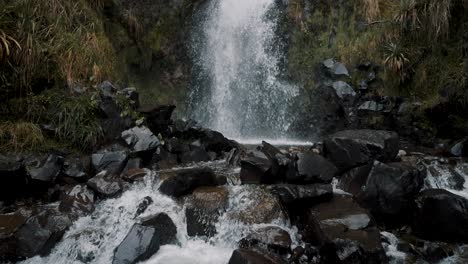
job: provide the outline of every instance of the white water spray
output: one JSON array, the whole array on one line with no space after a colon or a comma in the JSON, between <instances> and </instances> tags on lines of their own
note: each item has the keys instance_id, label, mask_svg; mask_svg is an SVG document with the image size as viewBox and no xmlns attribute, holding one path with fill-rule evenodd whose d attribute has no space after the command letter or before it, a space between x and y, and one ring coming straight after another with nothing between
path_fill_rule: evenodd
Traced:
<instances>
[{"instance_id":1,"label":"white water spray","mask_svg":"<svg viewBox=\"0 0 468 264\"><path fill-rule=\"evenodd\" d=\"M297 89L280 79L280 69L282 44L276 34L279 17L279 9L275 0L222 0L212 2L208 9L207 17L202 26L201 43L194 48L198 50L198 61L202 78L207 79L204 85L209 86L196 88L192 99L194 117L204 125L221 132L230 138L246 140L261 138L279 139L285 138L292 118L287 114L292 100L297 93Z\"/></svg>"}]
</instances>

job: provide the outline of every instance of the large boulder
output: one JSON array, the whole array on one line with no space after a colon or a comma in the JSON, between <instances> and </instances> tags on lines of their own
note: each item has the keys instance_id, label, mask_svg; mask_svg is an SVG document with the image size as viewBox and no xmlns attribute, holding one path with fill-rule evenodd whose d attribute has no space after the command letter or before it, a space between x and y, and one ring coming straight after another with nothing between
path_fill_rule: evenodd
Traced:
<instances>
[{"instance_id":1,"label":"large boulder","mask_svg":"<svg viewBox=\"0 0 468 264\"><path fill-rule=\"evenodd\" d=\"M416 199L417 208L416 206L413 228L414 232L420 237L425 239L442 241L468 243L468 200L465 198L454 194L442 189L429 189L421 192Z\"/></svg>"},{"instance_id":2,"label":"large boulder","mask_svg":"<svg viewBox=\"0 0 468 264\"><path fill-rule=\"evenodd\" d=\"M147 216L140 221L143 226L151 227L155 229L159 237L159 244L161 245L172 244L176 243L177 239L176 234L177 236L177 228L171 218L167 214L163 213L160 213L156 215Z\"/></svg>"},{"instance_id":3,"label":"large boulder","mask_svg":"<svg viewBox=\"0 0 468 264\"><path fill-rule=\"evenodd\" d=\"M265 227L255 228L253 231L239 242L239 246L242 248L249 248L253 247L258 246L271 250L280 254L286 254L290 252L291 248L292 241L290 236L288 232L281 228L276 226L267 226Z\"/></svg>"},{"instance_id":4,"label":"large boulder","mask_svg":"<svg viewBox=\"0 0 468 264\"><path fill-rule=\"evenodd\" d=\"M240 161L241 168L240 177L242 184L256 184L271 183L273 182L272 169L273 164L270 159L258 152L248 153L248 156Z\"/></svg>"},{"instance_id":5,"label":"large boulder","mask_svg":"<svg viewBox=\"0 0 468 264\"><path fill-rule=\"evenodd\" d=\"M146 127L142 126L143 127L135 127L128 130L122 132L122 137L133 152L139 153L143 152L154 151L160 144L159 140L151 131L151 130Z\"/></svg>"},{"instance_id":6,"label":"large boulder","mask_svg":"<svg viewBox=\"0 0 468 264\"><path fill-rule=\"evenodd\" d=\"M345 171L365 164L375 160L385 162L393 160L397 156L399 149L399 138L397 134L389 131L375 130L346 130L335 133L324 141L324 150L325 156L337 166L340 171Z\"/></svg>"},{"instance_id":7,"label":"large boulder","mask_svg":"<svg viewBox=\"0 0 468 264\"><path fill-rule=\"evenodd\" d=\"M368 211L360 207L350 196L344 195L335 195L332 200L312 206L302 218L302 222L299 225L303 241L310 243L313 245L321 247L320 252L322 259L328 263L382 263L386 262L386 257L380 239L380 232L375 226L374 222Z\"/></svg>"},{"instance_id":8,"label":"large boulder","mask_svg":"<svg viewBox=\"0 0 468 264\"><path fill-rule=\"evenodd\" d=\"M462 157L467 157L468 155L468 139L464 139L456 143L450 148L450 152L453 156Z\"/></svg>"},{"instance_id":9,"label":"large boulder","mask_svg":"<svg viewBox=\"0 0 468 264\"><path fill-rule=\"evenodd\" d=\"M17 245L16 254L20 257L32 257L38 255L45 256L49 254L56 244L56 243L60 241L66 231L71 225L72 223L68 216L60 212L57 209L53 208L44 210L33 216L28 218L24 224L19 228L15 234L15 237Z\"/></svg>"},{"instance_id":10,"label":"large boulder","mask_svg":"<svg viewBox=\"0 0 468 264\"><path fill-rule=\"evenodd\" d=\"M92 190L85 185L76 185L65 193L61 200L59 206L59 210L64 213L68 214L75 218L88 214L94 211L95 194Z\"/></svg>"},{"instance_id":11,"label":"large boulder","mask_svg":"<svg viewBox=\"0 0 468 264\"><path fill-rule=\"evenodd\" d=\"M63 179L67 182L84 182L88 179L87 168L89 168L90 163L90 159L86 160L83 158L78 157L74 156L75 157L67 157L64 162L62 176L61 174L62 178Z\"/></svg>"},{"instance_id":12,"label":"large boulder","mask_svg":"<svg viewBox=\"0 0 468 264\"><path fill-rule=\"evenodd\" d=\"M358 195L362 190L363 186L365 186L370 172L373 166L373 162L365 165L354 168L348 171L341 176L338 181L337 188L354 195Z\"/></svg>"},{"instance_id":13,"label":"large boulder","mask_svg":"<svg viewBox=\"0 0 468 264\"><path fill-rule=\"evenodd\" d=\"M176 106L172 105L164 105L162 106L141 106L138 110L145 118L147 122L149 127L154 134L161 134L165 136L171 133L169 127L172 123L171 117L174 110L175 110Z\"/></svg>"},{"instance_id":14,"label":"large boulder","mask_svg":"<svg viewBox=\"0 0 468 264\"><path fill-rule=\"evenodd\" d=\"M0 201L12 201L23 192L28 181L25 169L22 163L18 160L14 158L0 155Z\"/></svg>"},{"instance_id":15,"label":"large boulder","mask_svg":"<svg viewBox=\"0 0 468 264\"><path fill-rule=\"evenodd\" d=\"M42 156L32 156L28 157L25 161L25 165L27 173L30 178L33 182L41 183L52 184L60 173L62 168L63 162L62 157L52 154L48 155Z\"/></svg>"},{"instance_id":16,"label":"large boulder","mask_svg":"<svg viewBox=\"0 0 468 264\"><path fill-rule=\"evenodd\" d=\"M121 179L113 174L109 174L105 172L100 173L94 177L87 181L87 185L95 192L102 197L113 197L121 192L123 187L123 183Z\"/></svg>"},{"instance_id":17,"label":"large boulder","mask_svg":"<svg viewBox=\"0 0 468 264\"><path fill-rule=\"evenodd\" d=\"M286 177L286 181L290 183L302 184L321 183L329 183L332 181L333 177L337 176L338 170L332 163L328 161L322 156L312 152L306 152L297 154L296 160L294 165L295 169L294 173L287 173Z\"/></svg>"},{"instance_id":18,"label":"large boulder","mask_svg":"<svg viewBox=\"0 0 468 264\"><path fill-rule=\"evenodd\" d=\"M132 264L149 259L153 255L159 250L160 246L160 237L158 231L154 227L141 225L142 224L134 224L129 232L124 239L120 244L115 250L113 259L112 264Z\"/></svg>"},{"instance_id":19,"label":"large boulder","mask_svg":"<svg viewBox=\"0 0 468 264\"><path fill-rule=\"evenodd\" d=\"M201 187L195 190L192 195L188 199L188 204L186 208L187 232L189 236L202 236L211 237L216 234L216 229L215 225L219 217L226 209L228 205L228 190L224 187Z\"/></svg>"},{"instance_id":20,"label":"large boulder","mask_svg":"<svg viewBox=\"0 0 468 264\"><path fill-rule=\"evenodd\" d=\"M180 155L181 164L182 163L187 164L191 163L204 162L212 160L209 154L204 148L200 147L196 147L191 150Z\"/></svg>"},{"instance_id":21,"label":"large boulder","mask_svg":"<svg viewBox=\"0 0 468 264\"><path fill-rule=\"evenodd\" d=\"M258 251L260 250L242 249L238 249L233 252L228 264L285 264L286 262L277 256L269 253Z\"/></svg>"},{"instance_id":22,"label":"large boulder","mask_svg":"<svg viewBox=\"0 0 468 264\"><path fill-rule=\"evenodd\" d=\"M278 196L280 201L286 208L295 207L301 207L329 200L333 197L333 189L331 184L321 184L303 185L281 184L271 186L271 192Z\"/></svg>"},{"instance_id":23,"label":"large boulder","mask_svg":"<svg viewBox=\"0 0 468 264\"><path fill-rule=\"evenodd\" d=\"M15 212L17 213L3 214L0 215L0 261L12 261L17 260L20 256L17 255L18 241L15 236L17 232L26 222L29 216L29 215L19 212Z\"/></svg>"},{"instance_id":24,"label":"large boulder","mask_svg":"<svg viewBox=\"0 0 468 264\"><path fill-rule=\"evenodd\" d=\"M390 224L407 220L414 208L414 199L423 186L425 177L425 171L417 168L405 163L395 163L385 164L375 161L365 184L362 188L362 191L358 194L357 198L362 205L370 210L375 217Z\"/></svg>"},{"instance_id":25,"label":"large boulder","mask_svg":"<svg viewBox=\"0 0 468 264\"><path fill-rule=\"evenodd\" d=\"M113 173L118 174L122 171L125 166L128 159L128 155L126 151L122 150L111 151L103 150L96 153L92 155L92 166L96 172L106 171L109 173Z\"/></svg>"},{"instance_id":26,"label":"large boulder","mask_svg":"<svg viewBox=\"0 0 468 264\"><path fill-rule=\"evenodd\" d=\"M224 185L226 182L226 178L217 176L212 169L208 168L189 168L187 169L183 169L175 170L174 175L164 180L159 189L163 194L177 198L191 193L194 190L199 187L206 186L211 186Z\"/></svg>"}]
</instances>

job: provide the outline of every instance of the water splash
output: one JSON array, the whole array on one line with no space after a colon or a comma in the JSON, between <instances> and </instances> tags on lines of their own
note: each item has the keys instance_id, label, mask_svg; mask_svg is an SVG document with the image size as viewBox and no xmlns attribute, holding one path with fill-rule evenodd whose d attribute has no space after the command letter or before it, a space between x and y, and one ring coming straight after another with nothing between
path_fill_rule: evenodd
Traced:
<instances>
[{"instance_id":1,"label":"water splash","mask_svg":"<svg viewBox=\"0 0 468 264\"><path fill-rule=\"evenodd\" d=\"M287 138L287 133L291 120L288 111L292 100L297 93L297 88L281 80L280 66L282 59L282 43L276 35L277 28L280 12L275 0L222 0L212 2L206 13L206 18L202 24L201 40L195 47L198 59L199 69L199 78L204 80L197 84L191 97L194 118L206 126L221 132L231 138L240 139L251 138Z\"/></svg>"}]
</instances>

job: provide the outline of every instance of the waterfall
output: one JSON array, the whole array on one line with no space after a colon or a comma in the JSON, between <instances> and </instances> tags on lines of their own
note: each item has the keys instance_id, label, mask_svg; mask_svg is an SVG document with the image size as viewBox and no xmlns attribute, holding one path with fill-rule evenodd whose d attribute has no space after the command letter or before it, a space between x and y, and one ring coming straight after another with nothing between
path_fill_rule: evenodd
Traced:
<instances>
[{"instance_id":1,"label":"waterfall","mask_svg":"<svg viewBox=\"0 0 468 264\"><path fill-rule=\"evenodd\" d=\"M297 93L297 88L281 79L281 64L283 60L283 43L277 35L278 25L281 13L280 8L275 0L221 0L211 2L209 7L205 10L202 16L201 29L195 37L197 41L192 42L196 55L197 75L191 98L192 109L194 118L206 126L221 132L231 138L243 140L266 138L275 140L288 138L287 134L291 119L288 112L292 100Z\"/></svg>"}]
</instances>

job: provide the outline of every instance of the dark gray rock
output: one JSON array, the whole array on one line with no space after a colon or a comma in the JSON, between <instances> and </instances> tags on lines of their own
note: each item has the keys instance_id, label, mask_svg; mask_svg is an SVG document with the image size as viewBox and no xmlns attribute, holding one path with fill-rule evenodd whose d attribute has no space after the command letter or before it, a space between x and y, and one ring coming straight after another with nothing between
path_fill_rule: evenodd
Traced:
<instances>
[{"instance_id":1,"label":"dark gray rock","mask_svg":"<svg viewBox=\"0 0 468 264\"><path fill-rule=\"evenodd\" d=\"M114 256L112 264L132 264L149 259L153 255L159 250L160 246L160 239L159 235L157 231L154 227L141 225L142 224L134 224L129 232L119 246L115 249Z\"/></svg>"},{"instance_id":2,"label":"dark gray rock","mask_svg":"<svg viewBox=\"0 0 468 264\"><path fill-rule=\"evenodd\" d=\"M262 252L257 250L245 249L238 249L233 252L228 264L285 264L286 262L277 256L270 253Z\"/></svg>"},{"instance_id":3,"label":"dark gray rock","mask_svg":"<svg viewBox=\"0 0 468 264\"><path fill-rule=\"evenodd\" d=\"M349 77L349 72L345 65L333 59L328 59L324 61L323 60L322 64L329 73L333 75L331 76L344 76Z\"/></svg>"},{"instance_id":4,"label":"dark gray rock","mask_svg":"<svg viewBox=\"0 0 468 264\"><path fill-rule=\"evenodd\" d=\"M150 130L156 135L160 134L167 137L171 132L169 127L172 123L171 117L174 110L175 110L176 106L172 105L165 105L161 106L141 106L138 110L145 118Z\"/></svg>"},{"instance_id":5,"label":"dark gray rock","mask_svg":"<svg viewBox=\"0 0 468 264\"><path fill-rule=\"evenodd\" d=\"M18 241L16 236L17 232L26 222L29 217L29 215L18 212L7 214L0 214L0 261L15 261L22 257L17 255Z\"/></svg>"},{"instance_id":6,"label":"dark gray rock","mask_svg":"<svg viewBox=\"0 0 468 264\"><path fill-rule=\"evenodd\" d=\"M23 192L28 181L25 169L21 161L11 157L6 157L0 154L0 201L4 201L7 200L12 201Z\"/></svg>"},{"instance_id":7,"label":"dark gray rock","mask_svg":"<svg viewBox=\"0 0 468 264\"><path fill-rule=\"evenodd\" d=\"M465 139L465 140L460 141L455 144L450 148L450 152L453 156L462 157L467 157L468 155L468 140Z\"/></svg>"},{"instance_id":8,"label":"dark gray rock","mask_svg":"<svg viewBox=\"0 0 468 264\"><path fill-rule=\"evenodd\" d=\"M468 243L468 200L465 198L454 194L442 189L429 189L421 192L416 199L417 206L414 219L413 228L415 234L424 239L451 242L457 242Z\"/></svg>"},{"instance_id":9,"label":"dark gray rock","mask_svg":"<svg viewBox=\"0 0 468 264\"><path fill-rule=\"evenodd\" d=\"M335 90L339 98L340 97L342 99L351 99L356 96L356 93L352 87L347 83L343 81L337 81L332 83L332 86Z\"/></svg>"},{"instance_id":10,"label":"dark gray rock","mask_svg":"<svg viewBox=\"0 0 468 264\"><path fill-rule=\"evenodd\" d=\"M388 223L402 222L407 221L414 208L414 199L423 186L426 172L405 163L398 163L384 164L376 161L363 188L361 193L357 197L358 201L365 207L369 209L378 219Z\"/></svg>"},{"instance_id":11,"label":"dark gray rock","mask_svg":"<svg viewBox=\"0 0 468 264\"><path fill-rule=\"evenodd\" d=\"M358 107L358 110L364 111L379 112L384 110L385 106L375 101L367 101L363 103Z\"/></svg>"},{"instance_id":12,"label":"dark gray rock","mask_svg":"<svg viewBox=\"0 0 468 264\"><path fill-rule=\"evenodd\" d=\"M108 173L112 173L119 174L125 166L128 158L127 151L108 151L104 150L99 152L92 155L92 165L96 172L107 171Z\"/></svg>"},{"instance_id":13,"label":"dark gray rock","mask_svg":"<svg viewBox=\"0 0 468 264\"><path fill-rule=\"evenodd\" d=\"M187 164L190 163L204 162L212 160L208 152L202 148L195 148L190 151L184 153L180 155L181 163Z\"/></svg>"},{"instance_id":14,"label":"dark gray rock","mask_svg":"<svg viewBox=\"0 0 468 264\"><path fill-rule=\"evenodd\" d=\"M160 144L159 140L147 127L141 126L143 127L135 127L128 130L122 132L122 137L133 152L145 152L155 150Z\"/></svg>"},{"instance_id":15,"label":"dark gray rock","mask_svg":"<svg viewBox=\"0 0 468 264\"><path fill-rule=\"evenodd\" d=\"M99 195L103 197L112 197L119 194L122 191L123 185L122 181L119 178L112 174L108 174L104 172L103 172L88 180L87 185L92 189Z\"/></svg>"},{"instance_id":16,"label":"dark gray rock","mask_svg":"<svg viewBox=\"0 0 468 264\"><path fill-rule=\"evenodd\" d=\"M389 131L375 130L346 130L335 133L324 141L324 152L326 157L337 166L339 170L344 171L366 164L375 160L385 162L393 160L397 156L399 149L399 138L397 134Z\"/></svg>"},{"instance_id":17,"label":"dark gray rock","mask_svg":"<svg viewBox=\"0 0 468 264\"><path fill-rule=\"evenodd\" d=\"M136 88L132 87L128 87L123 89L122 90L117 92L117 93L122 95L126 97L131 102L133 107L137 109L140 105L139 94Z\"/></svg>"},{"instance_id":18,"label":"dark gray rock","mask_svg":"<svg viewBox=\"0 0 468 264\"><path fill-rule=\"evenodd\" d=\"M212 169L208 168L190 168L184 169L176 170L174 175L163 181L159 189L163 194L177 198L191 193L194 190L199 187L206 186L212 186L223 185L227 182L225 177L217 177Z\"/></svg>"},{"instance_id":19,"label":"dark gray rock","mask_svg":"<svg viewBox=\"0 0 468 264\"><path fill-rule=\"evenodd\" d=\"M90 213L94 211L95 193L85 185L75 185L75 186L65 193L65 194L61 199L59 206L59 210L62 212L72 216L75 219Z\"/></svg>"},{"instance_id":20,"label":"dark gray rock","mask_svg":"<svg viewBox=\"0 0 468 264\"><path fill-rule=\"evenodd\" d=\"M320 155L312 152L306 152L297 154L295 165L295 173L288 173L286 176L286 181L290 183L302 184L321 183L330 183L334 177L338 175L338 169L330 162Z\"/></svg>"},{"instance_id":21,"label":"dark gray rock","mask_svg":"<svg viewBox=\"0 0 468 264\"><path fill-rule=\"evenodd\" d=\"M352 194L356 196L362 191L363 186L365 186L370 172L373 166L373 162L369 164L354 168L348 171L341 176L337 185L338 188L344 191Z\"/></svg>"},{"instance_id":22,"label":"dark gray rock","mask_svg":"<svg viewBox=\"0 0 468 264\"><path fill-rule=\"evenodd\" d=\"M310 208L306 215L301 218L303 222L299 226L303 241L310 243L315 246L321 246L320 254L322 259L326 263L386 263L387 259L381 243L380 233L368 211L362 208L350 196L334 194L334 198L327 202L314 205ZM351 262L354 260L358 262Z\"/></svg>"},{"instance_id":23,"label":"dark gray rock","mask_svg":"<svg viewBox=\"0 0 468 264\"><path fill-rule=\"evenodd\" d=\"M333 197L333 189L331 184L321 184L303 185L281 184L270 186L271 193L277 195L281 203L287 207L293 206L297 206L308 205L329 200Z\"/></svg>"},{"instance_id":24,"label":"dark gray rock","mask_svg":"<svg viewBox=\"0 0 468 264\"><path fill-rule=\"evenodd\" d=\"M164 170L165 169L169 169L174 167L177 166L178 162L178 158L176 154L173 154L160 147L158 149L153 157L153 161L157 162L158 165L158 169Z\"/></svg>"},{"instance_id":25,"label":"dark gray rock","mask_svg":"<svg viewBox=\"0 0 468 264\"><path fill-rule=\"evenodd\" d=\"M117 90L114 85L110 82L109 81L105 81L98 85L98 87L100 92L102 96L107 97L114 97Z\"/></svg>"},{"instance_id":26,"label":"dark gray rock","mask_svg":"<svg viewBox=\"0 0 468 264\"><path fill-rule=\"evenodd\" d=\"M68 157L70 158L66 158L63 167L63 176L79 182L85 182L88 177L83 159L78 157Z\"/></svg>"},{"instance_id":27,"label":"dark gray rock","mask_svg":"<svg viewBox=\"0 0 468 264\"><path fill-rule=\"evenodd\" d=\"M144 213L148 207L152 204L153 204L153 199L151 197L147 196L145 197L144 197L142 201L138 204L136 214L135 212L135 217L136 217Z\"/></svg>"},{"instance_id":28,"label":"dark gray rock","mask_svg":"<svg viewBox=\"0 0 468 264\"><path fill-rule=\"evenodd\" d=\"M202 187L195 190L192 195L188 199L188 204L186 209L187 229L188 236L202 236L211 237L216 234L216 229L215 225L219 217L225 210L228 204L228 190L224 187Z\"/></svg>"},{"instance_id":29,"label":"dark gray rock","mask_svg":"<svg viewBox=\"0 0 468 264\"><path fill-rule=\"evenodd\" d=\"M170 217L164 213L158 213L160 214L145 217L140 221L143 226L151 227L155 229L159 237L159 245L173 244L177 242L177 228Z\"/></svg>"},{"instance_id":30,"label":"dark gray rock","mask_svg":"<svg viewBox=\"0 0 468 264\"><path fill-rule=\"evenodd\" d=\"M256 246L264 247L269 249L280 254L286 254L290 252L292 241L290 236L288 232L276 226L269 226L265 227L257 228L239 242L239 246L242 248L250 248Z\"/></svg>"},{"instance_id":31,"label":"dark gray rock","mask_svg":"<svg viewBox=\"0 0 468 264\"><path fill-rule=\"evenodd\" d=\"M124 180L128 182L134 182L142 179L146 176L148 175L148 171L145 169L130 169L126 171L121 175Z\"/></svg>"},{"instance_id":32,"label":"dark gray rock","mask_svg":"<svg viewBox=\"0 0 468 264\"><path fill-rule=\"evenodd\" d=\"M18 230L15 235L17 242L16 254L21 257L32 257L38 255L44 256L48 255L55 245L60 241L67 229L71 226L72 222L70 221L69 217L54 209L47 209L29 218Z\"/></svg>"},{"instance_id":33,"label":"dark gray rock","mask_svg":"<svg viewBox=\"0 0 468 264\"><path fill-rule=\"evenodd\" d=\"M272 178L271 174L272 164L268 158L264 158L250 155L245 158L241 160L241 168L240 177L242 184L259 184L263 183L272 182Z\"/></svg>"},{"instance_id":34,"label":"dark gray rock","mask_svg":"<svg viewBox=\"0 0 468 264\"><path fill-rule=\"evenodd\" d=\"M53 183L61 171L63 163L63 158L57 155L51 154L52 155L40 156L32 156L26 159L25 164L26 169L27 173L31 180L40 183Z\"/></svg>"},{"instance_id":35,"label":"dark gray rock","mask_svg":"<svg viewBox=\"0 0 468 264\"><path fill-rule=\"evenodd\" d=\"M185 143L181 140L175 137L173 137L165 142L165 147L170 153L179 154L181 154L190 151L190 149L189 145Z\"/></svg>"}]
</instances>

